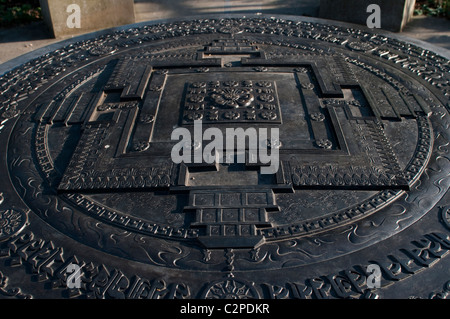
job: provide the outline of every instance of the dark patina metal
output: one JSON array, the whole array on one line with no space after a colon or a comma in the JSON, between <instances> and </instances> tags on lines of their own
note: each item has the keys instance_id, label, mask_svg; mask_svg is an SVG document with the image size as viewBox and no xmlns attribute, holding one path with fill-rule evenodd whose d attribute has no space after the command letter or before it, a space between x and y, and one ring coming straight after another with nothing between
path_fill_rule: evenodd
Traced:
<instances>
[{"instance_id":1,"label":"dark patina metal","mask_svg":"<svg viewBox=\"0 0 450 319\"><path fill-rule=\"evenodd\" d=\"M448 295L450 238L449 157L449 123L450 67L447 59L415 45L372 32L296 18L230 17L147 24L109 32L75 42L18 66L1 77L0 171L0 295L9 297L66 298L370 298L442 297ZM204 127L280 128L276 145L281 159L277 174L261 175L262 164L173 164L171 132L178 126L193 130L193 121L201 119ZM81 266L81 287L73 290L67 287L69 264ZM367 265L379 265L382 275L380 288L370 289Z\"/></svg>"}]
</instances>

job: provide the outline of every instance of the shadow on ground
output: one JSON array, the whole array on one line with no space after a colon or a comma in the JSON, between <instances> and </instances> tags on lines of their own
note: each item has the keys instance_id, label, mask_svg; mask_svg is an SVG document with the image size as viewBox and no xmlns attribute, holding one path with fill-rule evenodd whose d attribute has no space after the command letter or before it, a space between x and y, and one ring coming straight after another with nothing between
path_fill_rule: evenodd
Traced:
<instances>
[{"instance_id":1,"label":"shadow on ground","mask_svg":"<svg viewBox=\"0 0 450 319\"><path fill-rule=\"evenodd\" d=\"M152 20L164 18L174 18L186 16L195 16L207 14L233 13L240 14L252 14L256 13L269 14L291 15L318 16L320 0L284 0L262 0L258 1L252 0L222 0L218 1L196 0L135 0L136 21L141 21Z\"/></svg>"},{"instance_id":2,"label":"shadow on ground","mask_svg":"<svg viewBox=\"0 0 450 319\"><path fill-rule=\"evenodd\" d=\"M0 28L0 43L7 43L25 41L31 41L38 40L51 39L52 36L47 27L43 21L38 21L26 25L9 28Z\"/></svg>"}]
</instances>

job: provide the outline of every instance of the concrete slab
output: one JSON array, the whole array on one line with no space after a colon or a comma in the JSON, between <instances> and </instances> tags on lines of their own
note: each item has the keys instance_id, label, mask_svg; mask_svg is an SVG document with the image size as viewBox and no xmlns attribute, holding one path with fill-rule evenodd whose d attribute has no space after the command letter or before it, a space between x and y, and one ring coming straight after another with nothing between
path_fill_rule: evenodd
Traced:
<instances>
[{"instance_id":1,"label":"concrete slab","mask_svg":"<svg viewBox=\"0 0 450 319\"><path fill-rule=\"evenodd\" d=\"M94 31L122 25L134 23L134 4L133 0L100 0L92 1L70 0L40 0L44 20L48 26L54 37L59 38L69 36L82 34Z\"/></svg>"},{"instance_id":2,"label":"concrete slab","mask_svg":"<svg viewBox=\"0 0 450 319\"><path fill-rule=\"evenodd\" d=\"M415 0L398 0L394 1L390 0L321 0L320 3L319 17L321 18L342 21L364 25L366 25L368 17L370 16L372 11L367 12L367 8L374 3L380 7L380 20L381 28L385 30L396 32L402 31L404 27L411 19L413 15L415 4Z\"/></svg>"}]
</instances>

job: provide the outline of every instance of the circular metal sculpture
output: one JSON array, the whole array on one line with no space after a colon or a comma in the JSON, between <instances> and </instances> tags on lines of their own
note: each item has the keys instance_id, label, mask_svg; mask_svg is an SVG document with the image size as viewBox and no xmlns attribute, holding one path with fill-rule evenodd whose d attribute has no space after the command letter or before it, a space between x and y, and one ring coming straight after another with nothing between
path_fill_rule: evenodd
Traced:
<instances>
[{"instance_id":1,"label":"circular metal sculpture","mask_svg":"<svg viewBox=\"0 0 450 319\"><path fill-rule=\"evenodd\" d=\"M441 297L448 294L450 237L449 216L450 62L429 50L375 33L296 18L230 17L141 25L80 40L23 64L0 77L0 154L0 261L1 295L14 297L77 298L380 298ZM278 150L278 170L273 174L261 174L266 164L246 157L244 162L175 163L170 154L176 142L171 137L174 128L185 128L192 132L200 119L204 129L215 128L225 134L227 128L279 129L279 140L263 140L267 152ZM192 139L188 148L201 151L207 143Z\"/></svg>"}]
</instances>

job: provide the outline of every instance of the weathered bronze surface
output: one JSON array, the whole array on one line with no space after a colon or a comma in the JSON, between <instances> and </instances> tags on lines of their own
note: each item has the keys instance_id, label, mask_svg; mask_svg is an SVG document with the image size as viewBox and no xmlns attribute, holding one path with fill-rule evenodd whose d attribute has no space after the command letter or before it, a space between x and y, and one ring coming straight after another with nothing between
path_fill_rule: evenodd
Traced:
<instances>
[{"instance_id":1,"label":"weathered bronze surface","mask_svg":"<svg viewBox=\"0 0 450 319\"><path fill-rule=\"evenodd\" d=\"M79 41L20 65L0 78L0 173L0 296L18 298L347 298L423 298L446 297L450 292L450 197L448 193L450 172L449 61L426 49L367 31L295 19L235 17L204 19L138 26ZM193 120L202 120L203 127L280 128L277 146L281 163L277 174L263 175L260 171L263 164L174 164L171 158L173 128L184 127L193 130ZM382 272L381 287L370 289L367 265L377 264ZM81 267L81 287L72 289L67 287L70 263Z\"/></svg>"}]
</instances>

